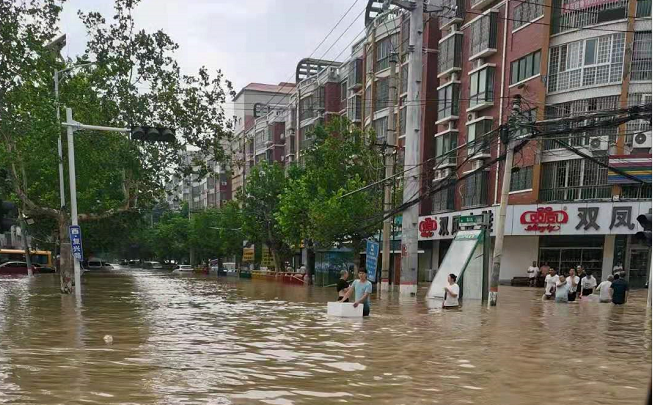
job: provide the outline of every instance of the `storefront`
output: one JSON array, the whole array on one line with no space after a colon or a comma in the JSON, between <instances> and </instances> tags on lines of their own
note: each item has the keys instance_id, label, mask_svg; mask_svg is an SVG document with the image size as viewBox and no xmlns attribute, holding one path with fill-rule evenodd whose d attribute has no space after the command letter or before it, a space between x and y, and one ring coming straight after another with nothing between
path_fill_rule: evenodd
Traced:
<instances>
[{"instance_id":1,"label":"storefront","mask_svg":"<svg viewBox=\"0 0 653 405\"><path fill-rule=\"evenodd\" d=\"M580 203L525 205L508 206L506 221L504 248L501 271L501 281L508 284L513 277L526 276L526 269L534 261L541 265L546 262L552 267L565 272L581 264L587 269L593 271L597 279L605 279L620 262L634 287L643 286L648 278L650 263L650 247L637 241L634 235L642 230L636 219L638 215L651 212L651 202L588 202ZM459 217L490 211L494 214L494 226L497 220L498 206L483 209L471 210L420 217L418 235L422 247L429 245L422 267L436 270L446 250L441 248L441 242L452 240L457 232ZM492 229L493 237L496 230Z\"/></svg>"}]
</instances>

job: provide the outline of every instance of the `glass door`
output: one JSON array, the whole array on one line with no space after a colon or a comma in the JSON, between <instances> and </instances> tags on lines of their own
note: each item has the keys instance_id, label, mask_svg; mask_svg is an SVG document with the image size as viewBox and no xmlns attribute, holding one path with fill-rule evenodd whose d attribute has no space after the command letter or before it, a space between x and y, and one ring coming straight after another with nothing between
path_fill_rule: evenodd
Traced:
<instances>
[{"instance_id":1,"label":"glass door","mask_svg":"<svg viewBox=\"0 0 653 405\"><path fill-rule=\"evenodd\" d=\"M628 278L631 288L643 288L647 281L650 268L649 258L650 256L649 249L634 249L629 250L629 261Z\"/></svg>"}]
</instances>

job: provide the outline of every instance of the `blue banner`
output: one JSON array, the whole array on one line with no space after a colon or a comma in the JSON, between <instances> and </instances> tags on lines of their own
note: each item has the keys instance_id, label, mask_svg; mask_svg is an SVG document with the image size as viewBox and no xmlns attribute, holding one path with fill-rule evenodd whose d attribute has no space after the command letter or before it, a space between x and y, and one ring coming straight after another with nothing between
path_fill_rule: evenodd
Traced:
<instances>
[{"instance_id":1,"label":"blue banner","mask_svg":"<svg viewBox=\"0 0 653 405\"><path fill-rule=\"evenodd\" d=\"M368 275L368 279L372 282L376 282L376 273L378 260L379 248L379 244L376 242L368 240L366 250L366 267Z\"/></svg>"},{"instance_id":2,"label":"blue banner","mask_svg":"<svg viewBox=\"0 0 653 405\"><path fill-rule=\"evenodd\" d=\"M82 238L81 229L79 226L74 225L69 227L69 233L71 244L71 250L73 255L78 261L82 262L83 260Z\"/></svg>"}]
</instances>

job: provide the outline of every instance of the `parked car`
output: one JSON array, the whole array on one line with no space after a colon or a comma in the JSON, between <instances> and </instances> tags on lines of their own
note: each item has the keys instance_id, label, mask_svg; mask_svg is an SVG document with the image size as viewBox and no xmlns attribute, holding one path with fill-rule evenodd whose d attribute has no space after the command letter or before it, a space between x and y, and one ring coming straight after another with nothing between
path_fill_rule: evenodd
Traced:
<instances>
[{"instance_id":1,"label":"parked car","mask_svg":"<svg viewBox=\"0 0 653 405\"><path fill-rule=\"evenodd\" d=\"M190 265L178 265L173 271L173 273L177 274L186 273L192 273L194 270L192 266Z\"/></svg>"},{"instance_id":2,"label":"parked car","mask_svg":"<svg viewBox=\"0 0 653 405\"><path fill-rule=\"evenodd\" d=\"M19 261L11 261L0 264L0 275L28 275L28 270L27 263ZM38 273L39 267L33 264L33 273Z\"/></svg>"},{"instance_id":3,"label":"parked car","mask_svg":"<svg viewBox=\"0 0 653 405\"><path fill-rule=\"evenodd\" d=\"M102 260L97 258L90 258L85 266L85 269L90 270L112 270L113 268L112 266L105 261Z\"/></svg>"},{"instance_id":4,"label":"parked car","mask_svg":"<svg viewBox=\"0 0 653 405\"><path fill-rule=\"evenodd\" d=\"M161 263L154 261L144 261L142 267L144 269L154 269L158 270L163 269L163 267Z\"/></svg>"}]
</instances>

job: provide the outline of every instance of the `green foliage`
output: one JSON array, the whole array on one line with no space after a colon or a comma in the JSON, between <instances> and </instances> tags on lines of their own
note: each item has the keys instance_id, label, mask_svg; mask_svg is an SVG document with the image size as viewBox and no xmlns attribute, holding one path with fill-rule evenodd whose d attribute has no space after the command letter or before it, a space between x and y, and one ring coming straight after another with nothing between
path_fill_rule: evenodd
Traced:
<instances>
[{"instance_id":1,"label":"green foliage","mask_svg":"<svg viewBox=\"0 0 653 405\"><path fill-rule=\"evenodd\" d=\"M284 191L286 184L285 171L278 162L271 164L264 162L253 168L248 175L244 192L239 197L242 203L242 227L245 238L252 242L263 242L270 248L275 258L275 264L276 268L282 268L282 258L287 257L290 252L288 245L284 241L281 227L277 217L280 204L280 197Z\"/></svg>"},{"instance_id":2,"label":"green foliage","mask_svg":"<svg viewBox=\"0 0 653 405\"><path fill-rule=\"evenodd\" d=\"M383 174L382 153L367 140L374 138L350 125L346 120L332 119L325 128L317 127L314 135L316 139L314 146L303 153L303 168L296 168L281 196L281 203L276 216L287 242L296 244L303 239L311 239L323 246L330 246L337 243L360 239L369 236L376 229L365 227L371 218L379 218L382 211L382 186L372 188L345 196L346 194L379 180Z\"/></svg>"}]
</instances>

